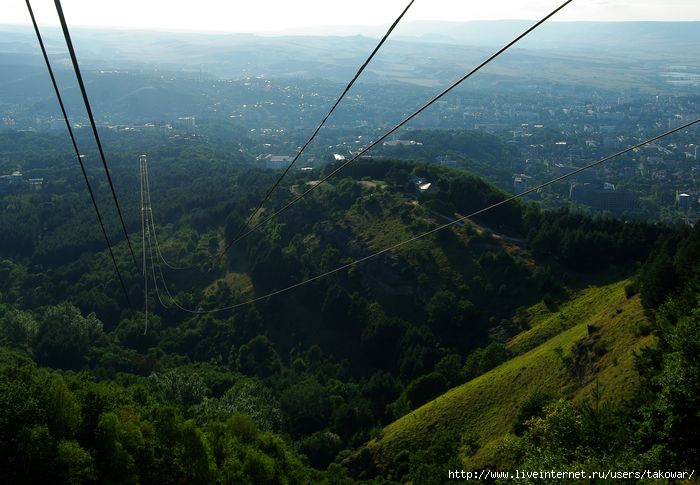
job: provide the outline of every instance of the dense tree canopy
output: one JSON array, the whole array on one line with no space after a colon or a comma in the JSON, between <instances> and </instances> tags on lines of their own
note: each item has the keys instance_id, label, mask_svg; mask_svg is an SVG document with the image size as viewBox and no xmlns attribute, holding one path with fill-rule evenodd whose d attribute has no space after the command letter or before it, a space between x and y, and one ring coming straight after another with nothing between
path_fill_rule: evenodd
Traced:
<instances>
[{"instance_id":1,"label":"dense tree canopy","mask_svg":"<svg viewBox=\"0 0 700 485\"><path fill-rule=\"evenodd\" d=\"M698 388L688 383L698 375L697 348L698 231L588 216L566 210L546 211L525 203L515 203L425 237L348 269L288 292L231 311L204 315L182 312L171 302L195 310L233 305L321 274L504 199L505 194L470 174L432 164L400 162L386 159L360 160L283 215L236 243L222 260L216 256L236 235L277 174L243 167L239 155L196 140L163 141L153 140L152 189L155 229L164 258L185 270L153 266L148 296L148 333L145 324L142 268L134 267L125 242L115 235L115 252L134 310L121 292L82 186L67 158L39 144L57 162L43 192L4 195L0 224L0 467L10 482L123 483L346 483L342 459L392 421L454 387L482 374L511 358L503 340L524 329L517 312L541 301L554 308L576 284L585 284L597 270L629 275L642 265L632 292L639 290L660 338L659 348L641 354L639 367L648 380L649 397L631 412L638 417L640 439L631 444L617 439L621 424L603 410L543 399L523 411L513 463L539 464L536 450L547 449L546 459L566 467L581 463L627 463L624 453L641 452L650 465L664 458L685 467L699 456L691 430L697 430ZM440 468L455 464L461 437L442 434L420 454L393 457L394 478L429 484ZM133 161L137 148L123 141L123 154L114 161L114 178L119 187L138 187ZM314 175L295 173L273 196L264 216L313 181ZM123 190L128 228L136 240L139 234L137 190ZM472 136L474 157L495 142L488 137ZM423 194L416 189L415 180L430 180L438 190ZM492 157L507 156L509 150L498 143ZM590 440L594 430L602 430L605 443ZM439 143L457 144L460 137L452 135Z\"/></svg>"}]
</instances>

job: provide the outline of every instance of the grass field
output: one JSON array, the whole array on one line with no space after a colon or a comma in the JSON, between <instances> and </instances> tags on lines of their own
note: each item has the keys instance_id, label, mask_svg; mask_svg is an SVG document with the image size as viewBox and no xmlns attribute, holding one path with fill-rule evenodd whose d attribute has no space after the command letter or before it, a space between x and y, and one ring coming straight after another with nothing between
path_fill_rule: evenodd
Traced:
<instances>
[{"instance_id":1,"label":"grass field","mask_svg":"<svg viewBox=\"0 0 700 485\"><path fill-rule=\"evenodd\" d=\"M463 457L465 468L498 465L497 449L503 438L510 434L522 403L537 392L579 400L588 399L597 385L604 397L615 395L614 401L623 401L634 394L638 381L633 365L633 352L653 342L654 337L640 330L648 323L637 296L627 299L624 292L625 280L605 286L585 289L553 313L540 303L528 310L531 328L511 340L508 345L517 355L502 365L477 378L451 390L386 427L381 436L366 445L379 468L387 467L396 455L404 450L411 452L426 446L435 432L455 428L477 441L479 447L475 454ZM597 355L589 365L583 378L571 371L572 349L577 344Z\"/></svg>"}]
</instances>

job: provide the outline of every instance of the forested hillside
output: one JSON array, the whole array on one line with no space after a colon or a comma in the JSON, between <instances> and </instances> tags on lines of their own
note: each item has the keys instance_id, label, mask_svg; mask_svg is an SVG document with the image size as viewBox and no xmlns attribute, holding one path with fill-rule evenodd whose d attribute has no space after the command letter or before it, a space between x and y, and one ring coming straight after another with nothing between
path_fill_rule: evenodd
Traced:
<instances>
[{"instance_id":1,"label":"forested hillside","mask_svg":"<svg viewBox=\"0 0 700 485\"><path fill-rule=\"evenodd\" d=\"M453 389L384 428L369 444L343 462L359 477L380 475L399 482L410 480L415 483L443 483L439 475L448 469L541 470L659 469L695 469L700 461L696 440L699 408L697 342L700 318L699 280L700 232L697 227L691 230L685 228L661 238L654 252L634 278L599 288L589 288L561 306L547 308L540 303L516 316L530 327L507 342L505 348L511 352L511 358L487 373Z\"/></svg>"},{"instance_id":2,"label":"forested hillside","mask_svg":"<svg viewBox=\"0 0 700 485\"><path fill-rule=\"evenodd\" d=\"M0 343L0 467L11 482L119 483L342 483L365 479L430 483L421 478L477 455L479 447L514 432L498 452L501 462L478 461L477 466L543 463L565 467L609 463L694 465L699 455L691 433L697 429L699 390L691 381L697 371L698 281L698 230L580 215L566 210L550 212L524 202L510 204L294 290L249 304L251 299L329 271L501 200L506 194L464 171L391 159L361 159L293 208L234 245L223 260L216 256L235 236L277 174L249 167L239 153L248 141L241 135L220 143L135 134L114 136L114 176L139 258L141 235L137 156L147 140L155 230L164 258L185 270L159 269L156 253L149 283L147 333L142 268L133 264L125 241L118 239L114 213L109 216L131 308L116 280L79 175L64 145L52 139L24 133L4 155L3 166L30 144L34 147L22 168L28 176L45 176L43 190L8 193L0 198ZM455 412L449 397L523 367L548 372L551 359L556 361L568 390L536 395L537 374L521 385L526 406L511 402L496 434L475 436L463 422L418 453L410 441L394 446L379 460L368 451L356 452L371 440L383 440L409 419L428 422L430 407ZM621 393L610 415L589 404L595 378L584 382L575 375L576 345L597 355L609 382L617 382L615 367L639 378L638 389ZM259 220L322 176L315 171L295 173L278 191ZM570 450L569 443L591 435L589 425L604 427L609 434ZM604 304L598 322L581 298ZM633 424L639 439L623 441L621 430ZM108 193L94 160L90 176ZM607 348L595 348L597 327ZM196 314L241 303L231 311ZM617 306L624 324L611 324ZM639 451L642 462L624 461ZM616 397L612 387L605 390L605 399ZM629 338L619 350L615 339ZM545 352L544 362L531 356Z\"/></svg>"}]
</instances>

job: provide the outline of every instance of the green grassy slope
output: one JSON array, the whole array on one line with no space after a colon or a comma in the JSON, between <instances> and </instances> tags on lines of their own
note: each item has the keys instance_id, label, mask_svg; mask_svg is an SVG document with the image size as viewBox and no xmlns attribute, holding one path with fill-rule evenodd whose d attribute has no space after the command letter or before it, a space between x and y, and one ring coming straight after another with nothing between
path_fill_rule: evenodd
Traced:
<instances>
[{"instance_id":1,"label":"green grassy slope","mask_svg":"<svg viewBox=\"0 0 700 485\"><path fill-rule=\"evenodd\" d=\"M652 342L653 336L644 336L640 329L647 324L638 296L627 300L624 293L625 280L607 286L586 289L554 312L550 312L541 304L529 309L531 329L512 339L508 346L518 355L493 370L446 393L386 427L380 437L368 443L367 448L380 469L390 465L393 457L403 450L414 451L426 445L435 432L448 429L459 429L464 436L476 438L480 448L473 455L465 458L465 466L474 467L498 464L497 449L502 439L510 433L522 403L536 392L565 396L578 400L587 398L597 384L605 397L615 401L624 400L634 392L637 381L633 366L633 351Z\"/></svg>"},{"instance_id":2,"label":"green grassy slope","mask_svg":"<svg viewBox=\"0 0 700 485\"><path fill-rule=\"evenodd\" d=\"M558 334L585 321L593 323L597 319L605 320L605 310L615 304L615 300L619 297L625 282L621 282L605 287L590 287L582 291L556 311L550 312L542 302L528 309L528 321L530 328L512 338L507 345L510 350L519 355L537 347Z\"/></svg>"}]
</instances>

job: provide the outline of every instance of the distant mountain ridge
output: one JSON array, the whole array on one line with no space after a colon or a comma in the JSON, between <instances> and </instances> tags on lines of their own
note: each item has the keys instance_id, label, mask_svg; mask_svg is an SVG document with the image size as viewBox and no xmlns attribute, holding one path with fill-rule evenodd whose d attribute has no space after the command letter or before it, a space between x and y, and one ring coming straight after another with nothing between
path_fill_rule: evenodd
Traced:
<instances>
[{"instance_id":1,"label":"distant mountain ridge","mask_svg":"<svg viewBox=\"0 0 700 485\"><path fill-rule=\"evenodd\" d=\"M365 36L380 32L382 28L358 27L354 28L320 28L314 31L317 35L269 35L177 32L79 28L73 29L73 38L83 68L87 70L134 70L143 72L205 74L206 78L243 79L248 77L321 79L346 83L376 44L376 39ZM544 24L473 79L470 83L507 81L534 84L551 82L607 89L670 86L661 74L678 71L700 76L700 22L554 22ZM462 75L530 25L532 21L510 20L506 21L446 22L412 22L401 24L367 69L360 82L403 82L434 89ZM28 26L0 25L0 86L22 96L22 87L31 77L44 80L45 70L33 32ZM58 71L70 65L60 30L46 27L43 32L47 47ZM322 36L323 32L348 33L355 31L366 35ZM0 94L0 105L8 97Z\"/></svg>"},{"instance_id":2,"label":"distant mountain ridge","mask_svg":"<svg viewBox=\"0 0 700 485\"><path fill-rule=\"evenodd\" d=\"M700 43L700 21L638 21L616 22L569 21L568 22L547 22L522 41L521 47L532 49L562 49L585 50L605 48L616 46L634 50L646 48L653 43L665 43L676 46L697 47ZM465 22L437 21L416 21L403 23L395 30L394 39L398 40L478 46L488 46L501 45L533 24L533 20L481 20ZM310 36L319 35L351 36L360 34L364 36L375 37L382 35L384 27L352 26L328 27L320 26L313 28L284 30L274 33L279 36L298 35Z\"/></svg>"},{"instance_id":3,"label":"distant mountain ridge","mask_svg":"<svg viewBox=\"0 0 700 485\"><path fill-rule=\"evenodd\" d=\"M700 21L672 22L641 21L627 22L547 22L521 41L517 47L537 50L541 49L578 52L605 50L610 54L617 52L636 52L641 57L667 52L692 56L700 49ZM129 52L142 43L145 51L175 42L194 47L206 45L219 49L259 45L315 46L328 41L333 47L342 44L363 48L375 41L369 38L382 35L385 27L351 26L322 26L317 28L295 29L272 34L176 32L116 29L74 28L74 36L79 44L89 39L91 51L113 50ZM489 46L502 45L532 25L532 20L499 20L493 21L451 22L445 21L416 21L399 24L391 39L395 42L452 44L470 46ZM27 52L33 50L34 40L33 33L28 26L0 25L4 40L0 44L0 52ZM43 28L50 48L60 46L60 31L55 28ZM189 53L180 51L175 53L182 56Z\"/></svg>"},{"instance_id":4,"label":"distant mountain ridge","mask_svg":"<svg viewBox=\"0 0 700 485\"><path fill-rule=\"evenodd\" d=\"M700 45L700 22L648 22L549 22L544 24L522 41L520 47L530 49L587 50L614 47L633 50L645 49L657 43L678 47L685 46L689 48ZM451 38L456 43L470 45L483 45L487 46L503 44L507 39L528 28L534 22L525 20L503 20L502 21L442 22L417 21L405 25L400 35L416 37L430 33L440 33L443 38Z\"/></svg>"}]
</instances>

